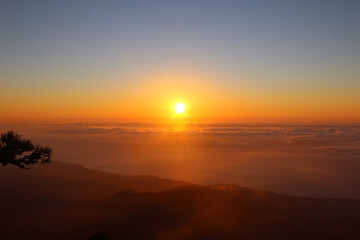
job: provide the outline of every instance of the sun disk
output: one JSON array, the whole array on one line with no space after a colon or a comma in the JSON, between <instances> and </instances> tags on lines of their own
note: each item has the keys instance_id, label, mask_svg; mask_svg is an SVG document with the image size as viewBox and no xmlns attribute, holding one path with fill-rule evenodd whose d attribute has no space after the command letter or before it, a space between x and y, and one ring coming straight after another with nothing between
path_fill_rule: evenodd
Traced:
<instances>
[{"instance_id":1,"label":"sun disk","mask_svg":"<svg viewBox=\"0 0 360 240\"><path fill-rule=\"evenodd\" d=\"M185 105L182 103L177 103L174 108L175 112L181 114L179 113L183 113L185 110Z\"/></svg>"}]
</instances>

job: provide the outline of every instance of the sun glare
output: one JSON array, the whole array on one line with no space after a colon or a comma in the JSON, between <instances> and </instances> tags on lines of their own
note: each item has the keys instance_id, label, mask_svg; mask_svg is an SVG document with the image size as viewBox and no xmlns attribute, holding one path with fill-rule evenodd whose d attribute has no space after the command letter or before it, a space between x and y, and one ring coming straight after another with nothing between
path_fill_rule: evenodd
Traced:
<instances>
[{"instance_id":1,"label":"sun glare","mask_svg":"<svg viewBox=\"0 0 360 240\"><path fill-rule=\"evenodd\" d=\"M185 105L182 103L177 103L174 108L175 112L179 114L183 113L185 110Z\"/></svg>"}]
</instances>

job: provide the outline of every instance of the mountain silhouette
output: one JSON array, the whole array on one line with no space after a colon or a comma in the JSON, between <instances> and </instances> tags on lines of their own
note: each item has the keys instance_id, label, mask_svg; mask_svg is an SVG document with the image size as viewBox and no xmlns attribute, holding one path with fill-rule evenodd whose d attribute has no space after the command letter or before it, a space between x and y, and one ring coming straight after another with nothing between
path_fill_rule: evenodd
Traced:
<instances>
[{"instance_id":1,"label":"mountain silhouette","mask_svg":"<svg viewBox=\"0 0 360 240\"><path fill-rule=\"evenodd\" d=\"M35 166L29 171L22 171L13 167L0 168L0 190L2 194L0 201L1 216L0 221L0 239L88 239L100 232L117 239L226 239L360 239L360 200L348 200L340 199L299 197L289 196L266 191L254 190L231 184L211 186L201 186L189 183L158 178L153 176L125 176L87 169L79 165L54 162L53 164Z\"/></svg>"}]
</instances>

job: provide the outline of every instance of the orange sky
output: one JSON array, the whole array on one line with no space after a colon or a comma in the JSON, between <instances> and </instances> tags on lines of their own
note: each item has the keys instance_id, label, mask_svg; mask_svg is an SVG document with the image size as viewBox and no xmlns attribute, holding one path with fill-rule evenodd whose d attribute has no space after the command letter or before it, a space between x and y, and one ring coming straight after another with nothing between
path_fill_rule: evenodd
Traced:
<instances>
[{"instance_id":1,"label":"orange sky","mask_svg":"<svg viewBox=\"0 0 360 240\"><path fill-rule=\"evenodd\" d=\"M85 86L80 92L78 87L73 89L64 87L57 89L39 87L39 92L34 95L27 88L20 88L17 92L20 97L14 97L12 92L4 93L2 97L1 110L3 114L1 118L2 121L57 121L61 120L74 121L82 120L108 121L158 121L162 122L181 121L209 122L222 121L360 121L360 99L356 94L356 89L350 90L328 88L326 92L315 88L311 89L292 88L286 89L266 89L266 86L262 87L237 84L215 85L217 76L210 77L210 75L185 72L163 72L129 77L135 83L125 89L119 84L101 86L95 85ZM174 114L174 105L179 102L185 103L186 111L182 114Z\"/></svg>"}]
</instances>

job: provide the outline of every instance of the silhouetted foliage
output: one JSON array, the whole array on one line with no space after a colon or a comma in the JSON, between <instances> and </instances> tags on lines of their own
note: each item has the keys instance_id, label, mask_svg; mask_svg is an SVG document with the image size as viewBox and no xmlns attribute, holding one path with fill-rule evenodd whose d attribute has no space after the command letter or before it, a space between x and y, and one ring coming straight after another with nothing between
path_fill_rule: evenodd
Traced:
<instances>
[{"instance_id":1,"label":"silhouetted foliage","mask_svg":"<svg viewBox=\"0 0 360 240\"><path fill-rule=\"evenodd\" d=\"M96 233L93 235L92 236L89 240L110 240L110 238L108 234L104 232L99 232L97 233Z\"/></svg>"},{"instance_id":2,"label":"silhouetted foliage","mask_svg":"<svg viewBox=\"0 0 360 240\"><path fill-rule=\"evenodd\" d=\"M30 169L24 166L37 163L37 162L46 163L51 161L51 157L53 154L53 150L49 147L44 147L37 145L35 145L29 140L22 139L21 136L11 131L6 132L8 133L2 133L0 139L0 163L4 166L8 164L12 164L17 166L22 169Z\"/></svg>"}]
</instances>

